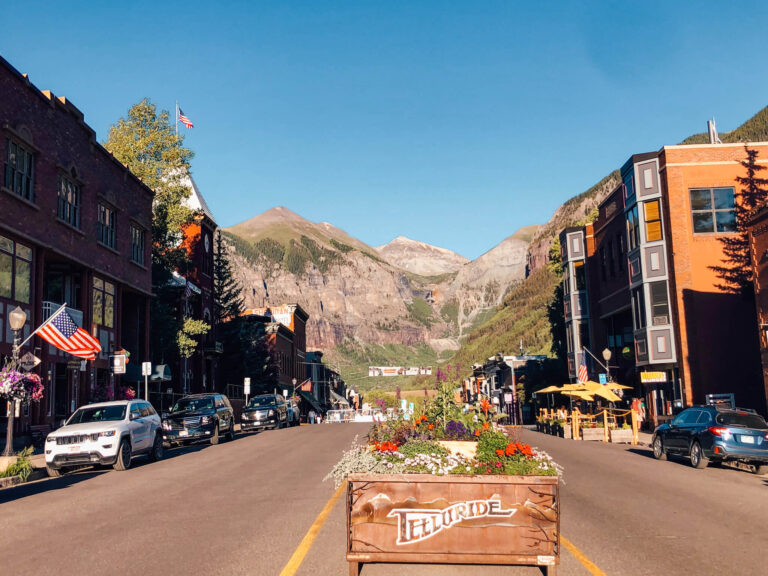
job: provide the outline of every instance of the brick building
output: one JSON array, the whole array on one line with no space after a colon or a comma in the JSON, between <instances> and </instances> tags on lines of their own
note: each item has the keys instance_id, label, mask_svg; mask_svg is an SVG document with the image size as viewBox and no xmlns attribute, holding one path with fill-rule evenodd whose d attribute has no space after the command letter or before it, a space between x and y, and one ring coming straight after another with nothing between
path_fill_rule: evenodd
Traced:
<instances>
[{"instance_id":1,"label":"brick building","mask_svg":"<svg viewBox=\"0 0 768 576\"><path fill-rule=\"evenodd\" d=\"M763 383L768 395L768 203L753 213L748 223L750 243L750 250L752 258L755 300L759 333L759 341Z\"/></svg>"},{"instance_id":2,"label":"brick building","mask_svg":"<svg viewBox=\"0 0 768 576\"><path fill-rule=\"evenodd\" d=\"M743 144L666 146L657 152L633 155L621 169L622 184L601 203L596 221L584 227L565 230L561 233L569 370L574 377L583 347L600 358L604 347L612 350L612 375L623 383L636 385L636 393L644 395L655 422L668 417L676 403L681 406L705 402L707 394L733 392L739 405L766 411L766 392L758 362L757 333L753 303L720 287L721 281L712 267L723 264L722 238L736 232L735 208L736 177L745 175L740 162L746 158ZM748 144L759 151L760 158L768 158L768 143ZM589 361L592 373L605 370L594 361Z\"/></svg>"},{"instance_id":3,"label":"brick building","mask_svg":"<svg viewBox=\"0 0 768 576\"><path fill-rule=\"evenodd\" d=\"M71 102L48 91L42 91L0 57L0 256L0 355L10 355L12 338L6 315L18 305L28 314L25 336L65 302L74 321L99 340L103 350L94 362L82 362L34 336L21 352L33 351L42 361L36 370L44 378L45 398L37 405L32 405L19 424L23 433L30 424L51 424L69 416L78 405L114 392L117 377L110 375L109 357L116 349L126 348L137 362L149 359L149 299L151 295L151 232L153 192L102 147L80 111Z\"/></svg>"}]
</instances>

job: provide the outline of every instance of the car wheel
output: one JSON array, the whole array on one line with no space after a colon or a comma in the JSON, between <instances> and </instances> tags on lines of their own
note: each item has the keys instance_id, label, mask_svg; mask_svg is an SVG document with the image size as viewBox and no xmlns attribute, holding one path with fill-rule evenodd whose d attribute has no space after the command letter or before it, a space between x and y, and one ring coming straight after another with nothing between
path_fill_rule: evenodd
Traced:
<instances>
[{"instance_id":1,"label":"car wheel","mask_svg":"<svg viewBox=\"0 0 768 576\"><path fill-rule=\"evenodd\" d=\"M764 475L768 474L768 465L762 464L764 465L755 465L755 474L758 475Z\"/></svg>"},{"instance_id":2,"label":"car wheel","mask_svg":"<svg viewBox=\"0 0 768 576\"><path fill-rule=\"evenodd\" d=\"M164 455L164 448L162 438L158 433L155 437L152 449L149 456L151 461L155 462L162 459Z\"/></svg>"},{"instance_id":3,"label":"car wheel","mask_svg":"<svg viewBox=\"0 0 768 576\"><path fill-rule=\"evenodd\" d=\"M49 466L46 466L46 470L49 477L54 478L56 478L60 477L64 473L64 469L56 469Z\"/></svg>"},{"instance_id":4,"label":"car wheel","mask_svg":"<svg viewBox=\"0 0 768 576\"><path fill-rule=\"evenodd\" d=\"M706 468L710 460L704 455L701 447L698 441L694 441L691 446L690 453L690 458L691 464L694 468L701 469Z\"/></svg>"},{"instance_id":5,"label":"car wheel","mask_svg":"<svg viewBox=\"0 0 768 576\"><path fill-rule=\"evenodd\" d=\"M216 423L214 427L214 431L212 436L210 440L210 445L215 445L219 444L219 430L218 423Z\"/></svg>"},{"instance_id":6,"label":"car wheel","mask_svg":"<svg viewBox=\"0 0 768 576\"><path fill-rule=\"evenodd\" d=\"M232 442L235 438L235 425L234 420L231 420L230 427L230 429L228 433L228 440Z\"/></svg>"},{"instance_id":7,"label":"car wheel","mask_svg":"<svg viewBox=\"0 0 768 576\"><path fill-rule=\"evenodd\" d=\"M131 467L131 443L126 439L122 440L118 449L117 457L113 467L116 471L124 471Z\"/></svg>"},{"instance_id":8,"label":"car wheel","mask_svg":"<svg viewBox=\"0 0 768 576\"><path fill-rule=\"evenodd\" d=\"M664 449L663 444L661 438L658 436L654 439L652 449L653 447L653 455L655 459L660 460L667 460L667 455Z\"/></svg>"}]
</instances>

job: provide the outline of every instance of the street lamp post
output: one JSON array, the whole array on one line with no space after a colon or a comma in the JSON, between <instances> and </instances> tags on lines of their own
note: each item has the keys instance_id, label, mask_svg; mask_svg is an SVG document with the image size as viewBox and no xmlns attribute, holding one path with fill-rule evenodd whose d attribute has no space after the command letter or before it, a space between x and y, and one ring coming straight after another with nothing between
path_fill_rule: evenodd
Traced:
<instances>
[{"instance_id":1,"label":"street lamp post","mask_svg":"<svg viewBox=\"0 0 768 576\"><path fill-rule=\"evenodd\" d=\"M612 378L610 370L611 366L610 365L610 360L612 356L612 351L606 347L602 352L603 359L605 360L608 380L612 382Z\"/></svg>"},{"instance_id":2,"label":"street lamp post","mask_svg":"<svg viewBox=\"0 0 768 576\"><path fill-rule=\"evenodd\" d=\"M21 339L21 332L26 322L27 317L25 312L18 306L9 313L9 325L14 335L14 339L12 349L12 368L16 371L18 368L20 343ZM6 445L2 457L10 457L14 456L13 445L13 429L16 404L16 400L12 399L10 403L10 408L7 421Z\"/></svg>"}]
</instances>

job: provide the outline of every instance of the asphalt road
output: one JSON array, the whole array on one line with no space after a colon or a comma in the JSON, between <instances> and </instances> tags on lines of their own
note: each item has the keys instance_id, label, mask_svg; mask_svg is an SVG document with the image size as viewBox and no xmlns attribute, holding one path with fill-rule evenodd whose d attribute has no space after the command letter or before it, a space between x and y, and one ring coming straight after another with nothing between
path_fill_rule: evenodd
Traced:
<instances>
[{"instance_id":1,"label":"asphalt road","mask_svg":"<svg viewBox=\"0 0 768 576\"><path fill-rule=\"evenodd\" d=\"M0 491L0 574L5 575L189 574L278 575L334 492L333 484L321 480L356 435L365 435L368 425L314 425L238 437L234 442L168 451L166 460L153 464L138 460L128 472L84 472ZM647 448L576 442L525 431L523 439L551 453L565 468L565 484L561 490L561 534L606 575L766 574L764 521L768 516L768 478L726 468L695 470L686 463L653 461ZM344 510L341 501L335 505L296 573L302 575L346 575ZM433 566L366 565L362 575L537 575L539 569L524 567ZM574 554L563 549L559 575L591 574Z\"/></svg>"}]
</instances>

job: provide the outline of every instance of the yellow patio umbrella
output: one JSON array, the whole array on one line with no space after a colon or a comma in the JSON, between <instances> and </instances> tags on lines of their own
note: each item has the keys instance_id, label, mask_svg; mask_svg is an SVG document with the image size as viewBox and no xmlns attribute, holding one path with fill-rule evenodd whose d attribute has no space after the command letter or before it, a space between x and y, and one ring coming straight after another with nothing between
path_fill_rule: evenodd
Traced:
<instances>
[{"instance_id":1,"label":"yellow patio umbrella","mask_svg":"<svg viewBox=\"0 0 768 576\"><path fill-rule=\"evenodd\" d=\"M609 389L602 385L600 389L590 390L589 393L595 396L599 396L611 402L616 402L621 401L621 398Z\"/></svg>"},{"instance_id":2,"label":"yellow patio umbrella","mask_svg":"<svg viewBox=\"0 0 768 576\"><path fill-rule=\"evenodd\" d=\"M581 384L584 388L590 391L600 390L604 390L606 389L610 390L629 389L633 387L617 384L619 383L610 382L606 384L601 384L597 382L592 381L588 381Z\"/></svg>"},{"instance_id":3,"label":"yellow patio umbrella","mask_svg":"<svg viewBox=\"0 0 768 576\"><path fill-rule=\"evenodd\" d=\"M559 392L562 390L557 386L554 385L535 391L535 393L550 393Z\"/></svg>"},{"instance_id":4,"label":"yellow patio umbrella","mask_svg":"<svg viewBox=\"0 0 768 576\"><path fill-rule=\"evenodd\" d=\"M567 395L572 397L576 397L588 401L595 401L591 393L587 391L583 390L569 390L567 391L563 391L562 394Z\"/></svg>"}]
</instances>

